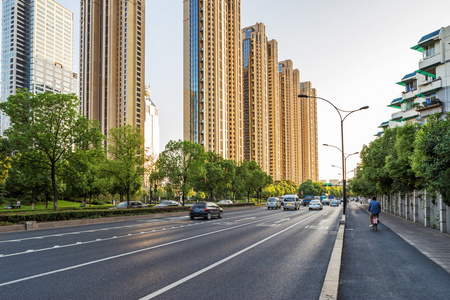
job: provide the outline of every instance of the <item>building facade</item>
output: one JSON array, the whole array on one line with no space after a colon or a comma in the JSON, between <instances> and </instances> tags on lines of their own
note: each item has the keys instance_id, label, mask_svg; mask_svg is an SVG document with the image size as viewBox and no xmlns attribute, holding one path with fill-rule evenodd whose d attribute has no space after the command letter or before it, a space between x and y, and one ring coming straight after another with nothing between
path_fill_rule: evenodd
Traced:
<instances>
[{"instance_id":1,"label":"building facade","mask_svg":"<svg viewBox=\"0 0 450 300\"><path fill-rule=\"evenodd\" d=\"M319 179L318 150L318 131L317 108L317 104L316 93L316 89L312 88L311 82L300 82L300 94L311 96L308 98L301 98L301 119L302 141L301 149L302 153L302 173L303 181L310 179L316 183Z\"/></svg>"},{"instance_id":2,"label":"building facade","mask_svg":"<svg viewBox=\"0 0 450 300\"><path fill-rule=\"evenodd\" d=\"M279 80L280 116L281 148L280 146L281 158L281 179L289 179L293 180L295 178L294 171L294 158L295 160L294 151L294 109L294 77L293 62L290 60L279 62L279 68L278 72Z\"/></svg>"},{"instance_id":3,"label":"building facade","mask_svg":"<svg viewBox=\"0 0 450 300\"><path fill-rule=\"evenodd\" d=\"M159 116L159 110L156 106L151 99L150 94L150 87L146 85L145 98L145 142L144 146L146 151L146 155L150 157L157 158L160 152L160 139Z\"/></svg>"},{"instance_id":4,"label":"building facade","mask_svg":"<svg viewBox=\"0 0 450 300\"><path fill-rule=\"evenodd\" d=\"M422 37L412 49L422 53L422 57L419 61L417 70L406 74L397 84L404 87L400 97L394 99L387 106L398 110L391 115L391 119L381 123L379 127L383 129L396 127L411 122L417 122L424 123L427 117L436 113L444 114L449 112L450 103L450 26L437 30ZM381 136L384 131L380 131L375 136Z\"/></svg>"},{"instance_id":5,"label":"building facade","mask_svg":"<svg viewBox=\"0 0 450 300\"><path fill-rule=\"evenodd\" d=\"M242 79L242 53L240 21L240 0L208 0L198 1L184 0L184 132L184 139L203 145L206 151L212 151L225 158L242 161L244 148L243 143Z\"/></svg>"},{"instance_id":6,"label":"building facade","mask_svg":"<svg viewBox=\"0 0 450 300\"><path fill-rule=\"evenodd\" d=\"M48 91L56 93L77 93L77 74L72 72L73 60L73 13L53 0L3 0L2 5L2 52L1 63L2 67L1 82L1 102L6 101L8 96L15 93L17 89L25 89L33 93L43 93ZM0 118L0 136L9 126L9 118L2 114Z\"/></svg>"},{"instance_id":7,"label":"building facade","mask_svg":"<svg viewBox=\"0 0 450 300\"><path fill-rule=\"evenodd\" d=\"M256 25L244 28L242 31L243 38L243 95L244 117L244 158L248 161L256 161L261 167L264 172L269 172L269 128L268 117L269 113L268 100L268 88L267 84L268 72L268 56L267 51L268 47L264 24L258 22Z\"/></svg>"},{"instance_id":8,"label":"building facade","mask_svg":"<svg viewBox=\"0 0 450 300\"><path fill-rule=\"evenodd\" d=\"M268 110L269 144L269 175L271 175L274 181L282 179L281 170L281 128L280 111L281 107L280 102L279 86L278 63L278 44L276 40L268 40L267 55L267 75Z\"/></svg>"},{"instance_id":9,"label":"building facade","mask_svg":"<svg viewBox=\"0 0 450 300\"><path fill-rule=\"evenodd\" d=\"M81 0L80 20L80 99L82 112L90 120L99 120L102 134L108 136L109 129L128 125L141 128L144 135L145 108L145 0L131 0L127 1L115 0L104 1L100 0Z\"/></svg>"}]
</instances>

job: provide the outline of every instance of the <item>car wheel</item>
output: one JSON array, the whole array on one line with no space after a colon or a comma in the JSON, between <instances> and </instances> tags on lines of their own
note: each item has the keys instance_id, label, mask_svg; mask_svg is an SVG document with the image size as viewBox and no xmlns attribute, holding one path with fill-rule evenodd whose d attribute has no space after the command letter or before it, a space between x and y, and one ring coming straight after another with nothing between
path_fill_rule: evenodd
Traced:
<instances>
[{"instance_id":1,"label":"car wheel","mask_svg":"<svg viewBox=\"0 0 450 300\"><path fill-rule=\"evenodd\" d=\"M205 218L206 220L210 220L211 218L211 214L209 213L208 212Z\"/></svg>"},{"instance_id":2,"label":"car wheel","mask_svg":"<svg viewBox=\"0 0 450 300\"><path fill-rule=\"evenodd\" d=\"M189 217L191 218L189 219L194 220L194 217L192 216Z\"/></svg>"},{"instance_id":3,"label":"car wheel","mask_svg":"<svg viewBox=\"0 0 450 300\"><path fill-rule=\"evenodd\" d=\"M221 219L223 216L223 212L219 212L218 218Z\"/></svg>"}]
</instances>

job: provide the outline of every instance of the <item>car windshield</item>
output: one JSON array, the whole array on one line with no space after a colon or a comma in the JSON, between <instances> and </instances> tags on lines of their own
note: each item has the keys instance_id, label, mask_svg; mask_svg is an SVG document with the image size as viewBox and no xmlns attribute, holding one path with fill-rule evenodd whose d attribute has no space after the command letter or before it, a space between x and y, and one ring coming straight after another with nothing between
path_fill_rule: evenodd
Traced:
<instances>
[{"instance_id":1,"label":"car windshield","mask_svg":"<svg viewBox=\"0 0 450 300\"><path fill-rule=\"evenodd\" d=\"M269 197L268 202L276 202L276 198L270 198Z\"/></svg>"},{"instance_id":2,"label":"car windshield","mask_svg":"<svg viewBox=\"0 0 450 300\"><path fill-rule=\"evenodd\" d=\"M292 202L296 200L293 198L284 198L284 201Z\"/></svg>"},{"instance_id":3,"label":"car windshield","mask_svg":"<svg viewBox=\"0 0 450 300\"><path fill-rule=\"evenodd\" d=\"M313 200L312 199L311 204L318 204L321 202L317 200Z\"/></svg>"}]
</instances>

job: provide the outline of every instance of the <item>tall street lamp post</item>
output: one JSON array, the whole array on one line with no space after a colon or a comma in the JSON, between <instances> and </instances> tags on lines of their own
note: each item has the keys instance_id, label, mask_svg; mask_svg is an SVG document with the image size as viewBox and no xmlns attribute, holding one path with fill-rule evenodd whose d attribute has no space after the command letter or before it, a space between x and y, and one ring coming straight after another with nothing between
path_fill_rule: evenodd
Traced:
<instances>
[{"instance_id":1,"label":"tall street lamp post","mask_svg":"<svg viewBox=\"0 0 450 300\"><path fill-rule=\"evenodd\" d=\"M343 179L343 188L344 202L343 213L345 216L346 212L346 206L347 200L346 187L345 172L346 174L345 168L346 170L345 163L344 143L343 128L343 123L348 116L353 113L357 111L363 110L369 108L369 106L365 106L360 108L356 110L348 111L337 108L335 105L326 99L320 97L314 96L310 96L303 94L298 95L299 98L314 98L319 99L325 101L331 105L333 106L333 107L337 112L340 118L341 124L340 122L341 128L341 150L342 157ZM344 117L342 113L347 113Z\"/></svg>"}]
</instances>

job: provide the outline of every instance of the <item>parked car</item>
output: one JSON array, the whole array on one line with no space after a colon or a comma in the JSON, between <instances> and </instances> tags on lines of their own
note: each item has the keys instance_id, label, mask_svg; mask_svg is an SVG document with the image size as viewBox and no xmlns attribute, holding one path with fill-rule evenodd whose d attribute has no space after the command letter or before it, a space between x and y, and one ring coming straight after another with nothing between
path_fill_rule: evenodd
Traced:
<instances>
[{"instance_id":1,"label":"parked car","mask_svg":"<svg viewBox=\"0 0 450 300\"><path fill-rule=\"evenodd\" d=\"M330 207L337 206L335 207L339 207L339 203L338 200L333 199L332 201L331 199L330 206Z\"/></svg>"},{"instance_id":2,"label":"parked car","mask_svg":"<svg viewBox=\"0 0 450 300\"><path fill-rule=\"evenodd\" d=\"M130 208L145 208L149 206L139 201L130 201L129 209ZM109 209L126 209L127 207L127 202L125 201L126 202L122 202Z\"/></svg>"},{"instance_id":3,"label":"parked car","mask_svg":"<svg viewBox=\"0 0 450 300\"><path fill-rule=\"evenodd\" d=\"M230 200L221 200L217 203L222 204L235 204Z\"/></svg>"},{"instance_id":4,"label":"parked car","mask_svg":"<svg viewBox=\"0 0 450 300\"><path fill-rule=\"evenodd\" d=\"M281 209L281 201L276 197L269 197L267 201L267 208L270 209Z\"/></svg>"},{"instance_id":5,"label":"parked car","mask_svg":"<svg viewBox=\"0 0 450 300\"><path fill-rule=\"evenodd\" d=\"M191 220L192 220L196 217L202 217L205 219L209 220L213 217L223 218L223 209L216 204L211 202L198 202L200 203L195 203L189 210L189 215Z\"/></svg>"},{"instance_id":6,"label":"parked car","mask_svg":"<svg viewBox=\"0 0 450 300\"><path fill-rule=\"evenodd\" d=\"M180 206L182 205L177 202L178 201L169 200L161 200L159 204L155 205L156 209L157 208L172 206Z\"/></svg>"},{"instance_id":7,"label":"parked car","mask_svg":"<svg viewBox=\"0 0 450 300\"><path fill-rule=\"evenodd\" d=\"M317 209L318 210L322 210L323 208L323 206L321 202L319 201L321 200L312 200L309 205L309 210L313 210Z\"/></svg>"},{"instance_id":8,"label":"parked car","mask_svg":"<svg viewBox=\"0 0 450 300\"><path fill-rule=\"evenodd\" d=\"M285 195L283 199L283 206L284 210L291 210L291 209L295 210L299 210L300 208L300 199L295 195Z\"/></svg>"}]
</instances>

